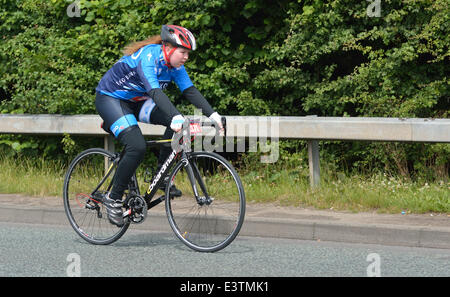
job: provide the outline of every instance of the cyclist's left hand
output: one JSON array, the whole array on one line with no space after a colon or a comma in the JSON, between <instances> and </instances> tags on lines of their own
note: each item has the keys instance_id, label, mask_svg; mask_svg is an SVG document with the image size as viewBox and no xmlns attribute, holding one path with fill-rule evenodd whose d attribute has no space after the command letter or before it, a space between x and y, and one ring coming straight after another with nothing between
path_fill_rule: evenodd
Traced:
<instances>
[{"instance_id":1,"label":"cyclist's left hand","mask_svg":"<svg viewBox=\"0 0 450 297\"><path fill-rule=\"evenodd\" d=\"M170 127L174 132L178 132L182 129L185 118L181 115L177 115L173 117L171 122Z\"/></svg>"}]
</instances>

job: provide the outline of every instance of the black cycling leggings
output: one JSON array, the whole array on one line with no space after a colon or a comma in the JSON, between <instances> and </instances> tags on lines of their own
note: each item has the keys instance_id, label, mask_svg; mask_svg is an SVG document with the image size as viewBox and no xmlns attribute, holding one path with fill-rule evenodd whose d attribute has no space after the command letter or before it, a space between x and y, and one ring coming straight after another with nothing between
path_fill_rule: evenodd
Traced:
<instances>
[{"instance_id":1,"label":"black cycling leggings","mask_svg":"<svg viewBox=\"0 0 450 297\"><path fill-rule=\"evenodd\" d=\"M171 119L156 106L152 106L151 101L132 102L114 98L97 92L95 104L97 110L99 114L104 121L104 127L109 130L125 147L125 152L123 158L119 164L115 181L111 191L110 197L116 200L121 200L124 192L132 176L144 158L146 150L146 142L136 121L148 122L152 124L163 125L167 127L164 134L165 139L172 138L173 132L170 128ZM171 152L171 148L162 146L158 160L158 166L162 164Z\"/></svg>"}]
</instances>

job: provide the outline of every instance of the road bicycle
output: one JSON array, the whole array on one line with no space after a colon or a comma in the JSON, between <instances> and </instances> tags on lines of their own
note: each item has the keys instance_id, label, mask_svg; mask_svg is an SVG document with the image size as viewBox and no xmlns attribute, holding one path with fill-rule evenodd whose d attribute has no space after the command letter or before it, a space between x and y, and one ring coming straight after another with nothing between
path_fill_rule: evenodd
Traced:
<instances>
[{"instance_id":1,"label":"road bicycle","mask_svg":"<svg viewBox=\"0 0 450 297\"><path fill-rule=\"evenodd\" d=\"M215 252L228 246L237 236L244 221L246 203L244 189L238 173L226 159L217 153L206 151L191 151L190 141L200 133L205 123L191 121L187 129L183 129L183 133L174 134L173 139L154 140L146 141L148 147L161 145L172 146L172 151L159 171L150 179L150 169L145 170L144 182L149 184L147 192L141 195L136 172L132 177L123 199L125 224L120 228L109 222L103 200L106 194L111 190L119 163L124 153L125 148L119 153L113 153L101 148L87 149L76 156L70 164L65 176L63 194L65 212L71 225L78 235L92 244L106 245L115 242L125 233L131 224L141 224L146 218L149 210L164 201L168 221L176 236L191 249L202 252ZM165 194L153 200L160 186L168 176ZM173 184L183 192L180 197L170 196L170 188ZM226 127L226 121L223 117L223 126ZM176 142L181 145L171 145Z\"/></svg>"}]
</instances>

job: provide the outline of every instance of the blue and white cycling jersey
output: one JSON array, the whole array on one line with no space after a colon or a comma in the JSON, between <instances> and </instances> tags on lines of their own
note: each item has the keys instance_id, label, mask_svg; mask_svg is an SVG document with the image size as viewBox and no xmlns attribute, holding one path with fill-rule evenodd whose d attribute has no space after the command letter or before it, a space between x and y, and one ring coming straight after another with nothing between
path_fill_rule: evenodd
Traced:
<instances>
[{"instance_id":1,"label":"blue and white cycling jersey","mask_svg":"<svg viewBox=\"0 0 450 297\"><path fill-rule=\"evenodd\" d=\"M170 82L175 82L181 92L193 85L184 67L175 68L169 69L165 64L163 56L162 47L160 44L150 44L140 49L132 55L122 57L101 79L96 89L97 92L119 99L133 101L139 101L149 99L147 92L156 88L166 89Z\"/></svg>"}]
</instances>

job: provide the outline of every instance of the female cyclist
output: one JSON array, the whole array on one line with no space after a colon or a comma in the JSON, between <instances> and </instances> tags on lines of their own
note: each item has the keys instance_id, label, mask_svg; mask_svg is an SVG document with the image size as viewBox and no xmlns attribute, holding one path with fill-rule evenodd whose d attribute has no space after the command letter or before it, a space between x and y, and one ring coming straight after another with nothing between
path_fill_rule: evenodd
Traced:
<instances>
[{"instance_id":1,"label":"female cyclist","mask_svg":"<svg viewBox=\"0 0 450 297\"><path fill-rule=\"evenodd\" d=\"M221 117L194 86L183 65L188 59L190 51L196 50L196 42L192 33L185 28L173 25L162 25L161 34L142 41L133 43L125 48L124 55L101 79L96 89L96 109L104 122L103 126L105 130L112 133L125 147L125 153L118 167L116 178L110 193L105 198L105 204L110 222L118 226L123 226L122 197L131 177L144 158L146 150L146 143L137 122L141 122L167 126L164 136L167 139L172 137L173 133L182 129L184 118L163 91L173 81L178 87L183 95L187 99L222 128ZM162 147L158 160L158 170L171 152L171 147ZM181 196L181 192L173 186L170 190L170 194L174 196Z\"/></svg>"}]
</instances>

